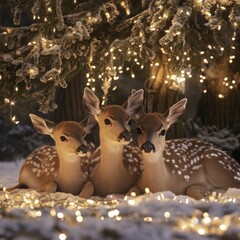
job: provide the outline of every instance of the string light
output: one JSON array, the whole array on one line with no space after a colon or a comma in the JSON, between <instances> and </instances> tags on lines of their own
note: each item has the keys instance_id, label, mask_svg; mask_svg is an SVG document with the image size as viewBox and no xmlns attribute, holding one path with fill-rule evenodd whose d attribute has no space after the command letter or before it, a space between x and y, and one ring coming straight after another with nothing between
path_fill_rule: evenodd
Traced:
<instances>
[{"instance_id":1,"label":"string light","mask_svg":"<svg viewBox=\"0 0 240 240\"><path fill-rule=\"evenodd\" d=\"M60 234L59 235L59 239L62 240L66 240L67 238L66 234L62 233Z\"/></svg>"},{"instance_id":2,"label":"string light","mask_svg":"<svg viewBox=\"0 0 240 240\"><path fill-rule=\"evenodd\" d=\"M201 63L211 66L218 60L216 52L223 54L230 53L228 57L228 63L233 64L236 59L235 52L237 51L236 38L236 32L238 24L234 18L235 16L229 16L232 25L233 33L230 37L232 41L229 47L222 46L213 42L209 44L204 43L204 47L193 56L189 49L189 44L176 44L178 47L173 44L186 37L186 26L190 25L184 23L185 19L191 19L194 12L184 6L179 6L173 11L177 10L177 14L173 14L171 8L166 9L161 1L155 1L146 15L152 12L154 16L150 15L147 16L148 21L145 21L144 16L140 15L133 18L129 18L129 26L133 26L130 36L124 40L120 39L99 44L100 39L91 39L92 24L107 20L111 24L117 11L111 11L110 8L102 8L101 16L105 14L105 18L101 19L90 11L82 15L85 31L80 30L73 26L66 26L67 31L72 29L73 38L69 41L74 44L79 42L73 37L77 36L80 31L88 33L88 37L81 40L92 41L88 47L87 44L83 50L80 46L79 54L72 53L68 52L69 56L66 57L86 56L86 73L85 77L86 85L94 91L96 90L96 81L101 81L104 94L102 97L102 103L106 104L109 89L116 89L114 81L118 81L125 72L129 71L128 75L132 78L136 78L138 69L150 69L146 59L152 59L154 54L149 52L149 42L146 36L150 35L151 40L155 41L154 32L159 30L159 26L165 26L163 30L166 34L166 40L163 44L157 45L161 51L162 55L161 61L157 60L153 60L153 67L166 67L169 76L160 80L155 71L149 78L152 81L161 81L166 84L169 88L177 90L184 90L186 78L192 78L191 69L197 68L190 63L197 58L201 59ZM213 24L211 20L215 19L216 13L218 13L223 16L229 5L222 1L218 3L216 12L214 12L212 6L217 3L202 4L203 0L194 0L191 7L207 19L208 25L206 23L207 28L220 31L219 35L224 28L224 19ZM48 50L55 47L54 40L49 40L44 31L48 29L48 24L52 17L53 8L49 1L44 1L45 7L42 13L42 8L32 16L34 20L41 20L45 22L46 29L42 29L45 35L41 40L40 49ZM235 89L239 82L238 76L230 76L230 73L225 75L230 79L224 83L220 84L223 89L215 89L217 96L225 97L230 90ZM207 81L211 82L207 74L207 67L200 73L198 78L202 88L206 94L208 85ZM115 6L127 15L131 14L129 3L127 0L121 0ZM37 52L39 41L32 41L27 44ZM30 78L38 77L36 69L30 68L28 71ZM4 36L8 35L14 30L10 28L3 32ZM135 66L130 68L125 68L126 61ZM50 32L55 33L57 28L51 27ZM64 34L64 42L71 34ZM78 0L73 0L72 3L76 4ZM55 38L59 34L53 34ZM102 60L98 63L98 57ZM8 41L4 44L8 46ZM61 31L57 32L61 35ZM165 24L167 22L172 24Z\"/></svg>"},{"instance_id":3,"label":"string light","mask_svg":"<svg viewBox=\"0 0 240 240\"><path fill-rule=\"evenodd\" d=\"M240 227L239 217L234 210L222 213L221 218L213 215L213 210L211 214L202 210L207 208L211 209L212 203L221 205L224 210L224 204L235 203L240 201L240 196L232 198L222 195L214 194L208 198L202 200L205 206L203 209L200 201L198 205L193 199L187 197L175 196L164 195L165 193L159 193L134 197L115 198L115 196L109 196L109 198L83 199L74 196L70 197L69 194L41 194L34 191L24 190L20 192L10 192L9 194L4 186L3 191L3 198L1 202L1 208L5 209L3 217L11 216L12 220L14 217L10 210L17 209L24 212L24 216L31 219L38 218L44 218L48 216L55 219L59 232L58 239L68 239L68 234L66 231L66 224L74 226L81 225L85 220L87 224L90 217L92 222L94 218L100 221L108 220L117 221L127 221L135 218L147 224L160 224L164 223L170 226L174 227L174 231L183 234L195 233L200 236L210 236L221 237L228 231L229 227L238 228ZM156 205L156 201L160 202L160 211L164 208L164 212L160 214L151 211L152 207L148 208L147 206L152 206ZM174 209L170 207L172 203L175 208L177 202L179 205L179 211L183 211L181 215L171 211ZM192 204L192 208L185 214L186 204ZM58 222L64 222L60 225ZM81 213L83 211L84 218ZM192 211L191 215L189 211Z\"/></svg>"}]
</instances>

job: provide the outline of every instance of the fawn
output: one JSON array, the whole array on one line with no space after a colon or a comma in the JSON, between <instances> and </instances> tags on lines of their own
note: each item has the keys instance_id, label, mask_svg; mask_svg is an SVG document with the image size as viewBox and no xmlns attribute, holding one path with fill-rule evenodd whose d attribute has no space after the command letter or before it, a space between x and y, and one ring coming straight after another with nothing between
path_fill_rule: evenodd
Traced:
<instances>
[{"instance_id":1,"label":"fawn","mask_svg":"<svg viewBox=\"0 0 240 240\"><path fill-rule=\"evenodd\" d=\"M64 121L58 124L42 118L33 114L29 114L30 118L34 127L39 133L51 136L55 142L55 146L43 146L33 151L25 160L19 174L19 185L8 190L12 190L18 188L32 188L40 192L55 192L57 191L69 193L83 197L87 197L91 196L93 192L93 185L88 181L89 169L87 158L90 153L90 147L84 139L87 133L88 135L96 125L95 121L92 117L88 119L88 124L84 127L82 123L71 121Z\"/></svg>"},{"instance_id":2,"label":"fawn","mask_svg":"<svg viewBox=\"0 0 240 240\"><path fill-rule=\"evenodd\" d=\"M185 194L196 199L204 198L213 192L222 192L230 188L240 188L240 165L223 151L216 148L209 144L200 141L196 139L191 139L187 138L183 139L170 140L166 141L165 136L168 129L174 123L183 115L186 105L188 99L184 98L172 106L165 114L156 113L144 113L142 107L136 116L138 123L138 132L137 139L138 145L142 153L142 158L144 170L142 175L138 183L138 186L142 193L147 187L152 192L169 190L176 194Z\"/></svg>"},{"instance_id":3,"label":"fawn","mask_svg":"<svg viewBox=\"0 0 240 240\"><path fill-rule=\"evenodd\" d=\"M128 192L135 184L141 173L142 169L140 154L141 154L137 147L135 147L128 145L132 140L132 135L129 130L130 117L134 115L142 105L143 99L143 89L139 90L129 97L126 104L126 111L123 107L116 105L110 105L100 110L100 102L98 98L89 88L85 88L83 100L86 108L95 118L99 125L100 147L90 156L90 161L95 162L99 162L91 178L91 180L94 186L94 194L101 196L105 196L114 193L123 194Z\"/></svg>"}]
</instances>

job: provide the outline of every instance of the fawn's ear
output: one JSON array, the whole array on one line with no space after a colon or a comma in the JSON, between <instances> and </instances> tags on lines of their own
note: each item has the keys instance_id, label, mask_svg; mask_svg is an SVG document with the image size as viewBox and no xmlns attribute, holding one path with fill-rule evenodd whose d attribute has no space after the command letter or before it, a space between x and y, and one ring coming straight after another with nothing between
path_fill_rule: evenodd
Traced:
<instances>
[{"instance_id":1,"label":"fawn's ear","mask_svg":"<svg viewBox=\"0 0 240 240\"><path fill-rule=\"evenodd\" d=\"M128 101L127 99L122 105L122 109L123 108L126 110L127 109ZM131 91L131 95L129 96L133 95L136 91L136 89L132 89Z\"/></svg>"},{"instance_id":2,"label":"fawn's ear","mask_svg":"<svg viewBox=\"0 0 240 240\"><path fill-rule=\"evenodd\" d=\"M46 135L51 135L53 133L55 125L55 123L48 120L42 118L34 114L29 114L29 116L35 129L40 133Z\"/></svg>"},{"instance_id":3,"label":"fawn's ear","mask_svg":"<svg viewBox=\"0 0 240 240\"><path fill-rule=\"evenodd\" d=\"M132 92L131 96L129 97L127 101L127 105L126 110L129 116L134 118L136 116L143 110L143 103L144 95L144 91L145 90L141 89L140 90Z\"/></svg>"},{"instance_id":4,"label":"fawn's ear","mask_svg":"<svg viewBox=\"0 0 240 240\"><path fill-rule=\"evenodd\" d=\"M86 86L84 90L83 101L84 107L85 107L87 111L95 116L95 118L97 118L101 112L100 106L100 102L98 97L87 87Z\"/></svg>"},{"instance_id":5,"label":"fawn's ear","mask_svg":"<svg viewBox=\"0 0 240 240\"><path fill-rule=\"evenodd\" d=\"M92 131L93 133L93 131L98 124L94 116L92 115L89 116L83 120L81 122L82 126L84 126L84 129L87 134L90 134Z\"/></svg>"},{"instance_id":6,"label":"fawn's ear","mask_svg":"<svg viewBox=\"0 0 240 240\"><path fill-rule=\"evenodd\" d=\"M176 123L183 114L185 110L187 102L187 98L185 98L181 100L169 108L169 110L164 114L166 117L167 122L168 126L168 128L171 124Z\"/></svg>"}]
</instances>

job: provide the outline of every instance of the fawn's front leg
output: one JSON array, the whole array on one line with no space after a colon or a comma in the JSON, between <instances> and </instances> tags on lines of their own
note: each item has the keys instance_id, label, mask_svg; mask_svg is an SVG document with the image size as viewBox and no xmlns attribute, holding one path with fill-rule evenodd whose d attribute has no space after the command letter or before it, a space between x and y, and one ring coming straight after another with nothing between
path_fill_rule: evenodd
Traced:
<instances>
[{"instance_id":1,"label":"fawn's front leg","mask_svg":"<svg viewBox=\"0 0 240 240\"><path fill-rule=\"evenodd\" d=\"M186 195L195 199L198 200L211 196L213 193L214 192L218 194L223 193L224 191L223 189L211 187L205 184L194 184L196 185L192 185L186 189Z\"/></svg>"},{"instance_id":2,"label":"fawn's front leg","mask_svg":"<svg viewBox=\"0 0 240 240\"><path fill-rule=\"evenodd\" d=\"M41 186L40 191L41 192L53 193L57 191L57 186L56 182L52 181L49 182L45 184L46 185Z\"/></svg>"},{"instance_id":3,"label":"fawn's front leg","mask_svg":"<svg viewBox=\"0 0 240 240\"><path fill-rule=\"evenodd\" d=\"M79 195L79 197L84 198L88 198L92 196L94 192L94 188L93 184L89 181L87 181L83 186L83 187Z\"/></svg>"}]
</instances>

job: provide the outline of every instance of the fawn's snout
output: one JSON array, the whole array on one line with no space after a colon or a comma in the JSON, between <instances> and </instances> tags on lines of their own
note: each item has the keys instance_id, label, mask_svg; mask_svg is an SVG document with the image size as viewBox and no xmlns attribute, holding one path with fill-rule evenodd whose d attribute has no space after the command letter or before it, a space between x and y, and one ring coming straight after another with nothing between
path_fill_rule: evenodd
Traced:
<instances>
[{"instance_id":1,"label":"fawn's snout","mask_svg":"<svg viewBox=\"0 0 240 240\"><path fill-rule=\"evenodd\" d=\"M130 143L132 139L132 133L127 130L124 130L124 131L120 133L119 137L119 141L122 142L126 142L128 145L129 141Z\"/></svg>"},{"instance_id":2,"label":"fawn's snout","mask_svg":"<svg viewBox=\"0 0 240 240\"><path fill-rule=\"evenodd\" d=\"M142 143L141 150L142 151L146 153L152 153L156 152L155 146L150 142L148 141L146 142L143 144Z\"/></svg>"},{"instance_id":3,"label":"fawn's snout","mask_svg":"<svg viewBox=\"0 0 240 240\"><path fill-rule=\"evenodd\" d=\"M77 152L76 153L80 156L85 156L87 153L89 149L88 146L87 146L83 144L77 148Z\"/></svg>"}]
</instances>

